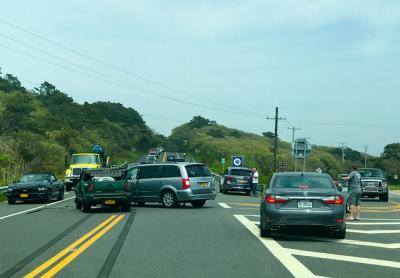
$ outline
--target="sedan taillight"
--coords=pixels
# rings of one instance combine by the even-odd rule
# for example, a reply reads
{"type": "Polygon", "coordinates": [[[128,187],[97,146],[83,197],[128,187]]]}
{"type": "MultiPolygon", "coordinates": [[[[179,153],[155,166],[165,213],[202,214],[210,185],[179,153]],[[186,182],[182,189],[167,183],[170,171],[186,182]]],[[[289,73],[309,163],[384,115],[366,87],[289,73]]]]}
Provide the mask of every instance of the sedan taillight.
{"type": "Polygon", "coordinates": [[[272,204],[279,204],[286,203],[288,200],[288,198],[283,196],[271,195],[267,195],[265,199],[267,203],[272,204]]]}
{"type": "Polygon", "coordinates": [[[325,204],[343,204],[343,199],[342,195],[335,195],[337,196],[332,196],[326,197],[321,200],[323,200],[325,204]]]}

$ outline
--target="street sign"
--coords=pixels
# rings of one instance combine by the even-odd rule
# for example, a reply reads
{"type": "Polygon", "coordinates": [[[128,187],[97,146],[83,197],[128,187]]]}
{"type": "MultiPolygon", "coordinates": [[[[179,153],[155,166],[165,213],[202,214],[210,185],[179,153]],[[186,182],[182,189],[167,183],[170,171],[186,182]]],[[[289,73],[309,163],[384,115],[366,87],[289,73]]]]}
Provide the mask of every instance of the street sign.
{"type": "Polygon", "coordinates": [[[292,146],[292,154],[294,158],[300,159],[304,159],[310,155],[311,149],[311,145],[306,138],[299,138],[295,140],[292,146]]]}
{"type": "Polygon", "coordinates": [[[232,156],[232,165],[238,167],[243,166],[244,162],[243,156],[232,156]]]}

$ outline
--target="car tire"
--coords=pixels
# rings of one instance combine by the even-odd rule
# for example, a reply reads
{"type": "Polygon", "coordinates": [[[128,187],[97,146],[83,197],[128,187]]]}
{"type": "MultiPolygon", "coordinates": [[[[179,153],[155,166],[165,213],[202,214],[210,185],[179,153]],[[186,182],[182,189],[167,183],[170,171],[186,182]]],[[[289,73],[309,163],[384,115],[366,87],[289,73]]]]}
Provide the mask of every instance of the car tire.
{"type": "Polygon", "coordinates": [[[16,201],[12,199],[7,199],[8,203],[8,204],[13,205],[17,202],[16,201]]]}
{"type": "Polygon", "coordinates": [[[190,202],[192,206],[196,208],[200,208],[203,207],[206,202],[206,200],[194,200],[196,201],[192,201],[190,202]]]}
{"type": "Polygon", "coordinates": [[[45,199],[46,204],[47,203],[50,203],[52,199],[52,194],[51,190],[49,190],[47,195],[45,199]]]}
{"type": "Polygon", "coordinates": [[[348,202],[346,202],[346,212],[349,213],[350,213],[351,209],[350,211],[350,206],[348,202]]]}
{"type": "Polygon", "coordinates": [[[163,206],[167,208],[171,208],[176,207],[177,203],[177,199],[176,196],[174,192],[170,190],[167,190],[163,192],[161,198],[163,206]]]}
{"type": "Polygon", "coordinates": [[[121,204],[121,209],[125,212],[129,212],[131,208],[130,203],[126,202],[128,203],[125,203],[121,204]]]}
{"type": "Polygon", "coordinates": [[[346,233],[346,229],[342,229],[338,231],[334,231],[333,233],[333,237],[337,239],[345,239],[346,233]]]}
{"type": "Polygon", "coordinates": [[[226,194],[224,195],[228,194],[228,191],[226,187],[224,187],[223,190],[223,194],[226,194]]]}
{"type": "Polygon", "coordinates": [[[64,199],[64,190],[62,187],[59,192],[59,197],[58,195],[57,201],[60,201],[64,199]]]}
{"type": "Polygon", "coordinates": [[[75,200],[75,205],[76,209],[82,210],[80,209],[82,209],[82,202],[78,199],[75,200]]]}
{"type": "Polygon", "coordinates": [[[82,200],[81,204],[81,208],[82,212],[86,212],[84,213],[90,212],[91,206],[91,205],[87,203],[83,200],[82,200]]]}
{"type": "Polygon", "coordinates": [[[260,228],[260,236],[263,237],[270,237],[271,235],[271,231],[268,227],[267,229],[260,228]]]}
{"type": "Polygon", "coordinates": [[[384,202],[388,202],[389,198],[389,194],[387,193],[386,193],[382,195],[379,195],[379,200],[384,202]]]}
{"type": "Polygon", "coordinates": [[[69,192],[72,190],[72,185],[67,183],[65,186],[66,187],[66,191],[69,192]]]}
{"type": "Polygon", "coordinates": [[[145,206],[145,202],[139,202],[137,203],[139,207],[144,207],[145,206]]]}

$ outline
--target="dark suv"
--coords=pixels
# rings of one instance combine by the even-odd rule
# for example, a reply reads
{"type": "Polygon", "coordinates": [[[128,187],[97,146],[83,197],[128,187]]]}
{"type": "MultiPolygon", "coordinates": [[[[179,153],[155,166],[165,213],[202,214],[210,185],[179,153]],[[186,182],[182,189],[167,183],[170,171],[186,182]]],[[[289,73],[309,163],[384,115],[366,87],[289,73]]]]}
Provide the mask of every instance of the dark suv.
{"type": "Polygon", "coordinates": [[[382,170],[375,168],[359,168],[359,173],[361,174],[362,190],[362,196],[369,197],[379,197],[379,200],[387,202],[389,199],[389,192],[387,184],[386,179],[382,170]]]}
{"type": "Polygon", "coordinates": [[[226,194],[230,191],[243,191],[249,194],[251,190],[251,185],[252,173],[250,168],[240,167],[229,167],[226,171],[225,173],[224,180],[222,188],[220,188],[220,192],[222,192],[226,194]]]}

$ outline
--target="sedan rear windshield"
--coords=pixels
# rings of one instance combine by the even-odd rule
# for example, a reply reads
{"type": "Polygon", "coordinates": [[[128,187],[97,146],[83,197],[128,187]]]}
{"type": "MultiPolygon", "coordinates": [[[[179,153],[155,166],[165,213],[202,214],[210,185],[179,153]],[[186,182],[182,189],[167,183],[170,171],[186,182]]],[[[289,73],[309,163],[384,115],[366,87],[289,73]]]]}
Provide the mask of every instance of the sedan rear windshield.
{"type": "Polygon", "coordinates": [[[210,177],[211,175],[211,173],[207,167],[208,166],[202,165],[187,165],[185,167],[189,178],[198,177],[210,177]]]}
{"type": "Polygon", "coordinates": [[[238,176],[251,176],[251,172],[250,170],[240,169],[232,169],[231,171],[231,175],[238,176]]]}
{"type": "Polygon", "coordinates": [[[334,188],[334,185],[332,181],[329,177],[325,176],[302,176],[298,175],[300,176],[284,176],[276,177],[274,182],[273,187],[278,188],[302,188],[300,187],[309,188],[334,188]]]}

